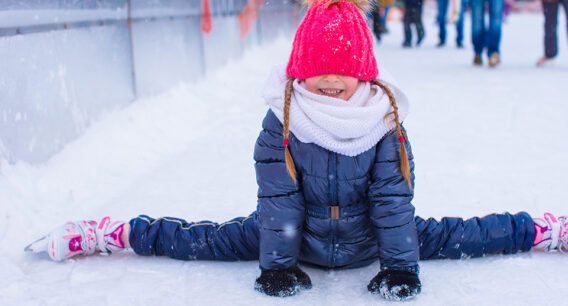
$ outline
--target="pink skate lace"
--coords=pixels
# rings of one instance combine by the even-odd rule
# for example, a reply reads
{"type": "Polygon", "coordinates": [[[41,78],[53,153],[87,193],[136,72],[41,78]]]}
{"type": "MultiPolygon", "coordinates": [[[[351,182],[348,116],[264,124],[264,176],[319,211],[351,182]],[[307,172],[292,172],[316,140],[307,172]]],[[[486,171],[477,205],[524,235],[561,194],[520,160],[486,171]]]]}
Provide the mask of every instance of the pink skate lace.
{"type": "MultiPolygon", "coordinates": [[[[96,239],[94,227],[95,227],[97,223],[91,220],[82,220],[75,222],[69,222],[73,224],[70,229],[66,229],[71,231],[76,230],[72,227],[75,225],[77,230],[82,233],[81,237],[85,237],[85,239],[81,241],[81,247],[85,255],[90,255],[95,253],[96,247],[96,239]]],[[[72,253],[65,256],[68,257],[72,256],[72,253]]],[[[71,240],[69,246],[71,251],[71,240]]]]}
{"type": "Polygon", "coordinates": [[[106,254],[124,249],[125,245],[121,238],[124,228],[125,223],[121,221],[117,221],[111,222],[111,218],[107,216],[102,219],[99,223],[95,230],[98,251],[99,250],[101,253],[106,254]]]}
{"type": "Polygon", "coordinates": [[[568,251],[568,219],[565,215],[557,218],[552,213],[545,213],[543,218],[534,218],[535,232],[535,239],[532,246],[536,249],[541,249],[548,251],[558,250],[562,252],[568,251]]]}

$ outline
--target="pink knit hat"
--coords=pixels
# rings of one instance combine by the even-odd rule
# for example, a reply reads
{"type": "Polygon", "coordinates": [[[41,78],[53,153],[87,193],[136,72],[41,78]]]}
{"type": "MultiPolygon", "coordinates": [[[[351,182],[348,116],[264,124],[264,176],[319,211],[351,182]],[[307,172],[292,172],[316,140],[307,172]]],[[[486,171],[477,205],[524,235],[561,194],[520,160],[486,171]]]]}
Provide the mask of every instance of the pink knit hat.
{"type": "Polygon", "coordinates": [[[303,79],[323,74],[337,74],[355,77],[360,80],[369,81],[377,78],[378,74],[377,64],[373,51],[373,38],[364,18],[356,5],[367,4],[368,1],[326,0],[315,0],[311,5],[296,32],[291,53],[286,71],[287,75],[292,78],[303,79]]]}

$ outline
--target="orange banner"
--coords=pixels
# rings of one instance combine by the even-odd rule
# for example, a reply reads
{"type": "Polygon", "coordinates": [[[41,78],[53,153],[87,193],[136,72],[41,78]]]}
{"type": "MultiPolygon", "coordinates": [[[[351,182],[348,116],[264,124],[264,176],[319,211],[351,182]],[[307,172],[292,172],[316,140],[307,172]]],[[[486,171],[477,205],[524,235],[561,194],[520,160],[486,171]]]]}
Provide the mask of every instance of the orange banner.
{"type": "Polygon", "coordinates": [[[212,30],[212,17],[209,2],[209,0],[202,0],[202,12],[201,29],[205,34],[209,34],[212,30]]]}
{"type": "Polygon", "coordinates": [[[238,18],[239,24],[240,36],[243,40],[247,36],[253,26],[256,22],[258,18],[258,9],[264,5],[264,0],[248,0],[247,4],[239,15],[238,18]]]}

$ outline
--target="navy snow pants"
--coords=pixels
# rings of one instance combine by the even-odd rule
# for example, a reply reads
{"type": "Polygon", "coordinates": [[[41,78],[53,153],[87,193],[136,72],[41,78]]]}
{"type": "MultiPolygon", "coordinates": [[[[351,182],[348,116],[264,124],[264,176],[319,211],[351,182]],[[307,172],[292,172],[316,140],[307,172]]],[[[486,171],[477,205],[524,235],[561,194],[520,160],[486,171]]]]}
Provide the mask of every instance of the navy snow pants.
{"type": "MultiPolygon", "coordinates": [[[[259,258],[259,236],[257,215],[255,211],[247,218],[242,217],[220,224],[207,221],[191,222],[176,218],[167,217],[155,219],[143,215],[130,220],[131,231],[129,239],[132,248],[138,255],[163,255],[182,260],[220,260],[224,261],[255,260],[259,258]]],[[[449,258],[456,259],[482,256],[486,254],[509,254],[530,251],[535,234],[534,224],[530,215],[524,211],[515,215],[509,214],[493,214],[480,218],[476,217],[466,220],[461,218],[445,217],[439,222],[431,218],[427,220],[415,217],[420,245],[420,260],[449,258]]]]}
{"type": "Polygon", "coordinates": [[[544,40],[545,50],[545,56],[548,58],[553,58],[557,55],[558,51],[557,35],[558,13],[558,9],[559,5],[562,5],[564,9],[566,17],[568,17],[568,0],[564,0],[552,1],[545,0],[541,2],[545,19],[545,36],[544,40]]]}

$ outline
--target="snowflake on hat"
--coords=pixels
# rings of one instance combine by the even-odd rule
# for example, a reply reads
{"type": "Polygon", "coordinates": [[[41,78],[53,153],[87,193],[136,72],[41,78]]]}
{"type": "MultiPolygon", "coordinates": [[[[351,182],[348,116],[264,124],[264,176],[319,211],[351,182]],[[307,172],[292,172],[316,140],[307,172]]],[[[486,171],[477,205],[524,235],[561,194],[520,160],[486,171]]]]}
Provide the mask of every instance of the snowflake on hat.
{"type": "Polygon", "coordinates": [[[368,9],[370,1],[358,0],[310,0],[304,2],[310,6],[302,22],[296,32],[291,53],[286,71],[288,76],[292,78],[303,79],[323,74],[337,74],[355,77],[360,80],[369,81],[378,78],[378,69],[373,50],[373,37],[362,13],[368,9]]]}

